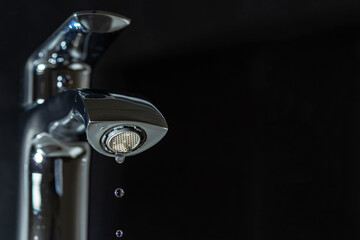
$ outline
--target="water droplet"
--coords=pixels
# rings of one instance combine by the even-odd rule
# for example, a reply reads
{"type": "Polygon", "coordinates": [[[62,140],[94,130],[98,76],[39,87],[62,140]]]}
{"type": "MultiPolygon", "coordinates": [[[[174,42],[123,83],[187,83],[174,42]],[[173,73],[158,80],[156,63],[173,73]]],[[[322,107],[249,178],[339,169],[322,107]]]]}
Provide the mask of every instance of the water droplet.
{"type": "Polygon", "coordinates": [[[35,240],[39,240],[39,238],[36,234],[33,239],[35,240]]]}
{"type": "Polygon", "coordinates": [[[115,161],[120,164],[124,162],[125,159],[125,155],[122,153],[115,153],[115,161]]]}
{"type": "Polygon", "coordinates": [[[124,190],[120,188],[117,188],[114,193],[115,193],[115,197],[116,195],[119,199],[120,198],[124,195],[124,190]]]}
{"type": "Polygon", "coordinates": [[[116,232],[116,236],[119,237],[119,238],[123,236],[123,231],[121,230],[117,230],[116,232]]]}

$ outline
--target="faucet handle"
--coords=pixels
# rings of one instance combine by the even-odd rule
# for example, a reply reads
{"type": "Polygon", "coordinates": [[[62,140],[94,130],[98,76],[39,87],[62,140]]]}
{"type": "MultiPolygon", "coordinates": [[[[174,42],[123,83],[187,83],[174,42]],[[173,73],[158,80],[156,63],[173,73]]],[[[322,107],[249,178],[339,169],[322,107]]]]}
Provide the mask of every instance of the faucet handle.
{"type": "Polygon", "coordinates": [[[130,19],[114,13],[101,11],[81,11],[71,15],[29,58],[26,64],[23,88],[24,92],[23,97],[23,106],[27,106],[33,103],[42,103],[50,97],[65,90],[79,88],[89,88],[92,68],[97,61],[122,30],[130,24],[130,19]]]}

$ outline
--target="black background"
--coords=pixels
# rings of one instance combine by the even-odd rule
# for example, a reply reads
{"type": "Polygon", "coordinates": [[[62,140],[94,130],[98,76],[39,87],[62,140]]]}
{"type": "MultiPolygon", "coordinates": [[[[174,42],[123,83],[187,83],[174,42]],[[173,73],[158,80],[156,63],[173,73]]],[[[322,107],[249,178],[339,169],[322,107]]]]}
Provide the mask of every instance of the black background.
{"type": "Polygon", "coordinates": [[[91,173],[90,240],[115,239],[115,230],[124,230],[124,239],[164,239],[168,240],[185,239],[359,239],[360,235],[360,93],[359,52],[360,3],[356,1],[312,1],[216,0],[150,1],[138,0],[24,1],[1,1],[0,6],[0,176],[0,240],[15,240],[18,181],[18,127],[22,120],[19,116],[20,82],[22,70],[27,57],[74,11],[93,9],[117,12],[132,19],[132,23],[109,49],[95,69],[93,87],[108,90],[117,90],[138,93],[151,100],[165,116],[169,125],[169,133],[158,145],[140,155],[128,159],[121,165],[94,152],[91,173]],[[123,199],[114,198],[113,190],[122,186],[126,191],[123,199]]]}

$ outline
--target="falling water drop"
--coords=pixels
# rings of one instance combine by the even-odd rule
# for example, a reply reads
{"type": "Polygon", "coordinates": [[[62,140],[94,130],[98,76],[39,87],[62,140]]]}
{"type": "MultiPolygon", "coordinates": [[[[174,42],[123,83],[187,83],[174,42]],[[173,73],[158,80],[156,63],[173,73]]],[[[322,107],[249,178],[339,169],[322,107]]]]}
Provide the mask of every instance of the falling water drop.
{"type": "Polygon", "coordinates": [[[116,154],[115,152],[115,161],[120,164],[124,162],[125,158],[125,155],[122,153],[117,152],[116,154]]]}
{"type": "Polygon", "coordinates": [[[116,232],[116,236],[119,238],[123,236],[123,231],[121,230],[117,230],[116,232]]]}
{"type": "Polygon", "coordinates": [[[119,198],[121,198],[124,194],[124,190],[121,188],[117,188],[114,193],[115,193],[115,196],[119,198]]]}

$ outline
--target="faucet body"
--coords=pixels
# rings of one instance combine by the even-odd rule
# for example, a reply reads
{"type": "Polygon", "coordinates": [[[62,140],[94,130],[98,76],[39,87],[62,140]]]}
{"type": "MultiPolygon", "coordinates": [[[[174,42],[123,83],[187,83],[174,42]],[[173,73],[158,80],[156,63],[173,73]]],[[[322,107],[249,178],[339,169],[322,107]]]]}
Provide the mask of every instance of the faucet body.
{"type": "Polygon", "coordinates": [[[29,59],[27,63],[24,86],[23,115],[21,153],[19,223],[18,240],[88,240],[88,210],[89,172],[91,160],[90,151],[91,147],[104,155],[114,157],[119,155],[123,157],[137,154],[156,144],[167,133],[167,124],[161,113],[148,101],[128,96],[90,89],[90,75],[92,66],[120,30],[129,24],[129,20],[113,13],[91,11],[89,12],[76,13],[65,22],[29,59]]]}

